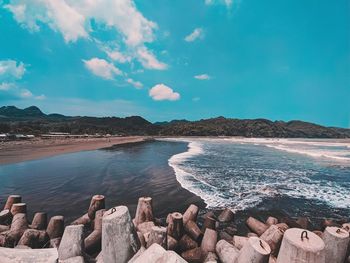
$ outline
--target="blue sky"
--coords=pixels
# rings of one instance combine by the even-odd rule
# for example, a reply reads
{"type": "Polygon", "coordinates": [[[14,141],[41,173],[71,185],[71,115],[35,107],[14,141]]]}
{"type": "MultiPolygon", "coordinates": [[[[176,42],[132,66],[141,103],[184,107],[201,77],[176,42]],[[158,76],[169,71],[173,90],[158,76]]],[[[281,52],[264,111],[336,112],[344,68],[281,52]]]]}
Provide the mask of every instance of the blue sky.
{"type": "Polygon", "coordinates": [[[299,119],[329,126],[350,127],[350,2],[346,0],[331,2],[324,0],[267,0],[186,0],[181,1],[165,0],[94,0],[0,0],[0,105],[14,105],[21,107],[36,105],[49,114],[55,112],[72,115],[115,116],[141,115],[151,121],[159,121],[175,119],[198,119],[219,116],[238,118],[267,118],[273,120],[287,120],[299,119]]]}

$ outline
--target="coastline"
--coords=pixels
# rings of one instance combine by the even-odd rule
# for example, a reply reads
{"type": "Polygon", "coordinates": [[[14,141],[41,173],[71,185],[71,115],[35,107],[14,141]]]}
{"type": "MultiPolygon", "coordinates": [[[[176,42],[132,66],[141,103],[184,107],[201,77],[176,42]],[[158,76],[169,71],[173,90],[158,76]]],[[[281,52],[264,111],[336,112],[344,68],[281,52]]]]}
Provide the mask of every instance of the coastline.
{"type": "Polygon", "coordinates": [[[103,148],[107,148],[116,145],[135,143],[146,141],[151,139],[151,137],[143,136],[128,136],[126,137],[91,138],[80,138],[76,139],[72,138],[52,139],[36,139],[25,141],[16,141],[0,142],[0,165],[10,164],[33,160],[50,157],[63,154],[84,151],[95,150],[103,148]]]}

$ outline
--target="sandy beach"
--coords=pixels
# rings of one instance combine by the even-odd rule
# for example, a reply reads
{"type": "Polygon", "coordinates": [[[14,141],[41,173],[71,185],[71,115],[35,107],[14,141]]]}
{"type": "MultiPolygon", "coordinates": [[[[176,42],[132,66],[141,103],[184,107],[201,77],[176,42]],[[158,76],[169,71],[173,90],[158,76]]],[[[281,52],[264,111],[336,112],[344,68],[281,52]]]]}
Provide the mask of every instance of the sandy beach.
{"type": "Polygon", "coordinates": [[[151,137],[137,136],[129,136],[127,137],[119,137],[97,138],[76,138],[42,139],[38,138],[26,141],[10,141],[0,142],[0,164],[6,164],[15,163],[43,158],[68,153],[83,151],[94,150],[102,148],[110,147],[114,145],[141,142],[150,138],[151,137]]]}

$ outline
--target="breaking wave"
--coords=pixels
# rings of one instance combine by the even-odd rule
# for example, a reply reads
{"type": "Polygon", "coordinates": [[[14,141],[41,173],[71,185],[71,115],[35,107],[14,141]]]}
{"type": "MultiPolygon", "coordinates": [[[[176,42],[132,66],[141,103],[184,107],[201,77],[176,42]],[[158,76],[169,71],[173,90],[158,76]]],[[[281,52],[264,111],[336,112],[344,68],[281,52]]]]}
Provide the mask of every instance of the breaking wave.
{"type": "Polygon", "coordinates": [[[314,200],[318,202],[325,202],[332,207],[341,208],[350,208],[350,163],[349,144],[341,142],[308,141],[267,139],[238,139],[234,138],[216,139],[184,139],[171,139],[172,140],[188,142],[188,151],[173,156],[167,161],[174,170],[177,178],[182,187],[201,197],[209,207],[229,207],[235,210],[243,210],[247,208],[256,206],[266,198],[271,198],[283,196],[314,200]]]}

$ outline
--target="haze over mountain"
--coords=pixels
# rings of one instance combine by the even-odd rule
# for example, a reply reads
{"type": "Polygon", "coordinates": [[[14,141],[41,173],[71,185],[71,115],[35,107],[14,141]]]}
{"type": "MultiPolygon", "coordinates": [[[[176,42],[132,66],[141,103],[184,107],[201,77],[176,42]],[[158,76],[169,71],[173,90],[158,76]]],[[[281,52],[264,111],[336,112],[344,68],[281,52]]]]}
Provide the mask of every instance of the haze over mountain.
{"type": "Polygon", "coordinates": [[[113,117],[66,116],[59,114],[45,114],[37,106],[32,106],[24,109],[20,109],[14,106],[4,106],[0,108],[0,132],[40,134],[50,132],[68,132],[74,134],[96,134],[141,135],[185,136],[234,136],[257,137],[276,137],[281,138],[285,137],[324,138],[350,138],[350,129],[331,127],[326,127],[312,123],[295,120],[287,122],[281,121],[272,121],[265,119],[236,119],[220,117],[195,121],[179,120],[175,120],[168,122],[164,122],[152,123],[139,116],[132,116],[124,118],[113,117]]]}

